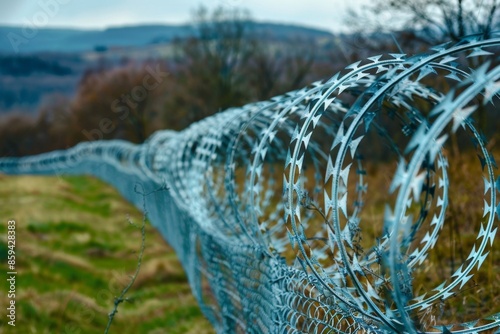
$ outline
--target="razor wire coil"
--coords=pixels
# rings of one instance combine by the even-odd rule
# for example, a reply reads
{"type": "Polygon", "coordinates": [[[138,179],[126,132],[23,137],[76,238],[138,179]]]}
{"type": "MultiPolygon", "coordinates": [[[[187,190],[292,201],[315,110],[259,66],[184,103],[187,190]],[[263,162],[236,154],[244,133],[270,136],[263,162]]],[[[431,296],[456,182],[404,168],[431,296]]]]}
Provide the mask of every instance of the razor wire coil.
{"type": "Polygon", "coordinates": [[[120,141],[82,143],[73,148],[30,157],[0,159],[0,170],[7,173],[72,174],[93,174],[116,186],[124,196],[139,206],[142,201],[134,191],[133,183],[141,183],[145,189],[153,190],[166,183],[168,191],[155,193],[147,202],[149,219],[176,251],[185,269],[193,291],[204,313],[220,333],[274,333],[433,332],[472,333],[500,329],[499,311],[463,322],[436,321],[434,314],[444,303],[463,291],[487,258],[494,245],[500,212],[498,196],[500,185],[494,153],[474,118],[481,108],[493,109],[500,90],[499,38],[483,40],[480,36],[471,36],[454,45],[436,46],[425,54],[408,57],[402,54],[379,55],[350,65],[330,79],[266,101],[230,109],[198,122],[181,132],[161,131],[154,134],[142,146],[120,141]],[[416,291],[415,279],[425,268],[449,218],[451,186],[449,143],[459,132],[470,139],[479,158],[483,185],[483,211],[474,243],[467,257],[451,276],[422,291],[416,291]],[[397,163],[386,189],[370,189],[369,185],[373,178],[369,170],[380,161],[387,167],[391,160],[397,163]],[[388,192],[383,213],[376,219],[367,219],[374,194],[379,191],[388,192]],[[421,320],[432,315],[433,322],[421,320]]]}

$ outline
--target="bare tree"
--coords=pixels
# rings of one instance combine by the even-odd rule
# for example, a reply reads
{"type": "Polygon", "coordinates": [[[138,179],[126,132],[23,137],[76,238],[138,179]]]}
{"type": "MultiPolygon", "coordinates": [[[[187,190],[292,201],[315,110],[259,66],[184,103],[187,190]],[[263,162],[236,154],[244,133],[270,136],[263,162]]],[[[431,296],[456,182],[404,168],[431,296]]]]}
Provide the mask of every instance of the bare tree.
{"type": "Polygon", "coordinates": [[[189,123],[231,106],[243,104],[249,99],[248,94],[241,83],[245,80],[242,69],[248,62],[253,51],[253,46],[256,41],[250,38],[248,31],[251,25],[249,14],[241,9],[220,7],[209,13],[206,8],[201,7],[193,13],[193,37],[177,41],[175,45],[178,52],[176,80],[177,84],[171,92],[172,98],[166,107],[184,115],[189,123]]]}
{"type": "MultiPolygon", "coordinates": [[[[188,122],[182,128],[193,122],[229,107],[242,105],[251,101],[262,100],[298,88],[308,82],[311,69],[315,61],[316,46],[312,41],[298,38],[287,40],[272,37],[272,33],[260,32],[247,11],[235,7],[229,9],[226,5],[209,12],[204,6],[193,12],[193,37],[176,41],[176,48],[178,55],[175,77],[175,86],[171,87],[169,99],[164,110],[175,110],[180,122],[188,122]]],[[[172,121],[173,115],[169,113],[164,116],[172,121]]]]}
{"type": "Polygon", "coordinates": [[[246,70],[248,83],[252,88],[257,99],[262,100],[268,99],[279,94],[300,88],[308,83],[308,80],[312,81],[317,79],[317,77],[311,78],[313,70],[313,66],[317,60],[317,47],[314,41],[306,40],[298,38],[280,43],[275,42],[272,49],[263,43],[256,43],[250,63],[246,70]]]}
{"type": "Polygon", "coordinates": [[[500,0],[376,0],[372,5],[367,7],[363,10],[351,12],[348,19],[349,24],[365,31],[368,27],[371,31],[394,30],[414,31],[416,37],[426,43],[432,44],[448,40],[458,41],[464,36],[474,34],[483,34],[486,38],[490,36],[492,32],[500,28],[500,19],[499,10],[500,0]]]}

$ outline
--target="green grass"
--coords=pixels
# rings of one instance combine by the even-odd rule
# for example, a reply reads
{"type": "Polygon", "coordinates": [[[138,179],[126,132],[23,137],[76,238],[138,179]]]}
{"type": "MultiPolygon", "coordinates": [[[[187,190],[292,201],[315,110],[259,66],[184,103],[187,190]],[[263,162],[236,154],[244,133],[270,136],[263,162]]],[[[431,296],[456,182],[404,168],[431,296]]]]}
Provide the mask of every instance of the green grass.
{"type": "MultiPolygon", "coordinates": [[[[138,210],[127,202],[111,187],[92,177],[74,176],[68,177],[0,176],[0,252],[1,268],[6,272],[7,250],[7,219],[16,219],[16,268],[18,273],[16,283],[16,328],[6,325],[5,312],[1,312],[0,333],[103,333],[115,298],[126,285],[137,264],[137,254],[141,241],[140,230],[127,222],[127,214],[138,225],[143,217],[138,210]]],[[[126,296],[131,301],[121,304],[109,333],[215,333],[210,324],[203,316],[192,294],[184,272],[173,251],[148,223],[146,234],[146,248],[141,270],[133,287],[126,296]]],[[[5,310],[8,300],[2,297],[0,301],[0,309],[5,310]]],[[[7,285],[3,283],[0,289],[3,297],[7,285]]]]}
{"type": "MultiPolygon", "coordinates": [[[[136,266],[141,237],[140,230],[127,222],[127,213],[136,224],[142,220],[141,213],[121,198],[116,190],[91,177],[0,177],[0,234],[0,259],[3,266],[6,262],[6,221],[13,217],[17,222],[18,318],[15,330],[6,325],[2,316],[0,331],[20,333],[86,333],[103,332],[115,298],[127,283],[136,266]]],[[[192,295],[184,273],[173,252],[153,228],[148,225],[145,258],[137,280],[127,296],[131,301],[121,304],[110,333],[215,333],[204,317],[192,295]]],[[[483,212],[484,189],[482,179],[476,176],[483,174],[475,156],[468,153],[458,157],[450,156],[450,203],[438,243],[430,250],[427,260],[413,271],[413,289],[416,294],[429,291],[450,278],[476,244],[483,212]]],[[[487,250],[491,252],[481,268],[473,270],[475,277],[451,297],[425,312],[412,312],[415,322],[432,331],[432,326],[461,322],[486,317],[500,311],[500,244],[496,243],[487,250]]],[[[370,187],[361,216],[363,239],[359,241],[364,249],[370,249],[381,234],[385,204],[394,202],[394,195],[388,196],[388,187],[396,165],[382,164],[367,166],[366,180],[370,187]]],[[[7,300],[0,298],[0,309],[5,309],[7,300]]],[[[290,252],[283,255],[293,259],[297,254],[290,252]]],[[[323,218],[318,215],[315,221],[321,224],[323,218]]],[[[416,237],[417,242],[423,237],[422,233],[416,237]]],[[[318,203],[324,202],[319,194],[318,203]]],[[[422,231],[430,230],[426,224],[422,231]]]]}

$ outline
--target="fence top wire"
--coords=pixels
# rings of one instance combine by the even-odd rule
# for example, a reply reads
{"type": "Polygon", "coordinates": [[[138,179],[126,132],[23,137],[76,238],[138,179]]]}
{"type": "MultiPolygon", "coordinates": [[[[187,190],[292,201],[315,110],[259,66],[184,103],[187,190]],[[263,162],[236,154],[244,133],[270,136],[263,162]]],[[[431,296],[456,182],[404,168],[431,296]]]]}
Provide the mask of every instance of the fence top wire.
{"type": "Polygon", "coordinates": [[[149,219],[175,249],[186,271],[193,291],[203,311],[219,333],[258,333],[445,332],[468,333],[496,330],[500,327],[500,312],[493,305],[490,313],[462,321],[460,316],[446,318],[448,302],[480,280],[477,273],[494,246],[500,208],[498,193],[500,183],[494,155],[477,119],[487,110],[496,112],[493,105],[500,91],[499,38],[483,40],[480,36],[469,36],[457,44],[436,46],[426,53],[409,57],[402,54],[379,55],[350,65],[330,79],[266,101],[229,109],[194,124],[182,132],[158,131],[141,146],[118,140],[82,143],[70,149],[29,157],[0,159],[0,171],[11,174],[93,174],[116,186],[125,197],[141,207],[142,200],[134,190],[134,185],[140,182],[146,192],[167,184],[168,191],[156,192],[146,200],[149,219]],[[454,192],[450,191],[456,162],[450,148],[459,135],[471,140],[480,168],[469,173],[483,186],[481,216],[467,224],[478,227],[470,251],[447,277],[422,284],[420,278],[428,266],[448,218],[454,192]],[[386,179],[386,186],[381,186],[380,179],[386,179]]]}

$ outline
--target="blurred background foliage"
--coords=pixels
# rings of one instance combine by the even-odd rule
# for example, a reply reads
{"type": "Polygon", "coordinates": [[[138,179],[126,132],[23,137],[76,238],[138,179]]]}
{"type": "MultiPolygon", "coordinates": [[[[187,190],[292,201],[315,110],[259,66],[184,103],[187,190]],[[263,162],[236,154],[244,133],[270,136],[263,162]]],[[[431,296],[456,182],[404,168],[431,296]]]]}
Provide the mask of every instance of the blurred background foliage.
{"type": "MultiPolygon", "coordinates": [[[[20,88],[18,96],[11,96],[7,82],[2,93],[3,109],[0,118],[0,156],[23,156],[72,147],[82,141],[104,139],[122,139],[137,143],[142,142],[159,129],[183,130],[192,123],[229,107],[267,99],[300,88],[313,81],[327,79],[348,64],[373,53],[372,49],[359,47],[361,39],[357,34],[339,36],[320,31],[306,34],[300,31],[272,34],[253,21],[248,11],[233,7],[219,7],[211,12],[202,7],[194,12],[190,35],[172,41],[163,57],[122,53],[116,60],[103,55],[103,48],[97,48],[91,56],[86,55],[87,63],[81,61],[82,56],[39,54],[2,57],[3,79],[7,75],[18,75],[15,85],[35,86],[38,81],[51,80],[51,88],[35,106],[36,112],[26,112],[21,101],[37,100],[20,88]],[[153,89],[144,89],[144,80],[151,86],[155,78],[151,78],[151,71],[163,74],[153,89]],[[71,72],[76,86],[74,93],[69,90],[71,72]],[[82,72],[77,80],[73,77],[82,72]]],[[[377,47],[387,52],[398,51],[393,39],[379,38],[377,47]]],[[[398,34],[398,38],[405,48],[420,49],[423,43],[410,43],[407,39],[412,37],[407,33],[398,34]]]]}
{"type": "MultiPolygon", "coordinates": [[[[444,41],[456,41],[465,34],[481,32],[488,36],[498,28],[498,1],[481,1],[482,6],[473,7],[474,0],[412,0],[398,1],[376,0],[370,8],[352,13],[350,19],[352,31],[348,34],[301,30],[271,33],[253,20],[249,12],[233,7],[221,7],[211,12],[202,7],[195,11],[188,33],[170,42],[164,47],[154,45],[141,49],[110,49],[97,45],[92,52],[59,54],[45,53],[10,55],[0,54],[0,156],[22,156],[69,148],[83,141],[106,139],[122,139],[140,144],[154,132],[163,129],[183,130],[194,122],[230,107],[267,99],[302,87],[317,80],[326,80],[350,63],[381,53],[417,53],[444,41]]],[[[141,215],[110,188],[93,178],[76,177],[43,178],[2,176],[2,207],[6,214],[15,214],[17,219],[28,223],[19,230],[19,237],[27,247],[20,258],[25,269],[19,290],[23,292],[19,320],[35,317],[38,324],[49,331],[60,332],[67,321],[84,326],[81,332],[93,332],[104,328],[113,297],[87,302],[96,296],[94,290],[110,281],[110,270],[133,270],[136,260],[138,231],[128,228],[125,217],[129,212],[136,221],[141,215]],[[73,317],[87,303],[95,316],[91,321],[73,317]],[[96,285],[88,287],[88,281],[76,275],[72,267],[79,267],[94,279],[96,285]],[[72,287],[64,289],[68,281],[72,287]]],[[[148,228],[147,262],[132,296],[132,303],[124,304],[116,320],[116,332],[164,332],[167,326],[172,333],[212,333],[212,329],[199,310],[181,268],[172,251],[152,228],[148,228]],[[154,310],[160,298],[163,308],[154,310]]],[[[451,171],[468,182],[456,191],[461,197],[451,204],[454,217],[461,217],[449,232],[449,241],[439,245],[441,253],[429,275],[438,275],[448,264],[443,254],[451,253],[450,258],[467,246],[473,233],[465,233],[474,212],[467,204],[470,199],[462,197],[481,198],[482,190],[469,179],[473,155],[466,155],[451,171]]],[[[491,135],[488,148],[498,153],[499,121],[491,104],[479,112],[478,126],[491,135]]],[[[498,273],[492,263],[487,266],[488,284],[482,287],[491,296],[497,296],[498,273]]],[[[371,140],[370,161],[386,160],[382,140],[371,140]]],[[[374,184],[386,182],[388,165],[374,165],[374,184]]],[[[459,137],[453,144],[452,156],[459,156],[461,145],[459,137]]],[[[371,215],[379,219],[385,206],[378,203],[371,215]]],[[[426,101],[414,101],[417,108],[430,108],[426,101]]],[[[432,83],[446,90],[447,80],[432,83]]],[[[478,307],[468,307],[478,313],[489,311],[478,307]]],[[[384,126],[389,133],[395,124],[388,122],[384,126]]],[[[384,203],[381,195],[372,199],[384,203]]]]}
{"type": "MultiPolygon", "coordinates": [[[[161,129],[182,130],[194,122],[230,107],[263,100],[300,88],[314,81],[327,79],[351,63],[379,53],[403,52],[412,54],[426,50],[432,45],[445,41],[456,41],[466,34],[481,33],[486,37],[499,28],[499,1],[481,1],[478,5],[472,0],[412,0],[398,1],[378,0],[366,7],[354,8],[345,20],[351,32],[341,34],[297,26],[271,24],[254,21],[248,11],[234,6],[221,6],[212,10],[200,7],[193,12],[191,23],[177,28],[180,34],[168,42],[159,40],[142,48],[111,48],[97,44],[92,52],[43,52],[13,55],[0,54],[0,156],[23,156],[72,147],[82,141],[105,139],[122,139],[137,143],[143,142],[154,132],[161,129]]],[[[125,27],[120,32],[136,39],[137,29],[125,27]]],[[[143,31],[173,29],[169,27],[144,26],[143,31]]],[[[480,115],[483,122],[491,112],[491,108],[480,115]]],[[[495,127],[497,122],[491,122],[488,126],[495,127]]],[[[446,83],[443,79],[443,87],[446,92],[446,83]]]]}

